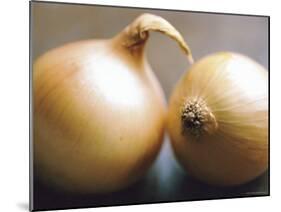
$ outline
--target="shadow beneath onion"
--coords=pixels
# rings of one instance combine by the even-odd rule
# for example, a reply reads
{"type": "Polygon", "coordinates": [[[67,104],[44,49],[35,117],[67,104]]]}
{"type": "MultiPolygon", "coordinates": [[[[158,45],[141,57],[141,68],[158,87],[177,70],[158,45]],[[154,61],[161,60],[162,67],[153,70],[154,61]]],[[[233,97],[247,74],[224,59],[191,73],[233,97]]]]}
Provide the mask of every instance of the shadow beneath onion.
{"type": "MultiPolygon", "coordinates": [[[[53,209],[76,208],[84,208],[91,207],[108,206],[119,205],[136,204],[152,202],[158,201],[153,197],[153,192],[148,192],[147,187],[148,183],[151,184],[151,181],[147,182],[145,178],[125,189],[118,192],[100,195],[94,195],[88,194],[86,195],[82,194],[67,193],[60,191],[48,186],[42,182],[38,179],[35,179],[34,184],[34,210],[48,210],[53,209]]],[[[151,187],[152,191],[154,189],[151,187]]]]}
{"type": "Polygon", "coordinates": [[[34,186],[34,209],[37,210],[63,209],[68,208],[85,208],[89,207],[112,206],[137,204],[169,202],[178,201],[204,200],[226,198],[257,196],[262,196],[269,195],[267,184],[268,178],[268,174],[266,171],[263,175],[251,182],[243,185],[230,188],[213,187],[200,182],[184,173],[178,174],[176,181],[173,182],[173,189],[170,188],[164,192],[157,184],[157,175],[151,174],[141,180],[128,188],[121,191],[103,195],[81,195],[66,193],[48,187],[37,179],[35,179],[34,186]]]}
{"type": "Polygon", "coordinates": [[[178,179],[177,191],[173,192],[173,195],[166,201],[180,201],[203,200],[217,199],[230,198],[245,197],[260,196],[264,196],[269,195],[268,186],[268,171],[261,175],[261,176],[250,182],[239,186],[231,187],[218,187],[209,185],[197,180],[190,176],[186,174],[178,179]]]}

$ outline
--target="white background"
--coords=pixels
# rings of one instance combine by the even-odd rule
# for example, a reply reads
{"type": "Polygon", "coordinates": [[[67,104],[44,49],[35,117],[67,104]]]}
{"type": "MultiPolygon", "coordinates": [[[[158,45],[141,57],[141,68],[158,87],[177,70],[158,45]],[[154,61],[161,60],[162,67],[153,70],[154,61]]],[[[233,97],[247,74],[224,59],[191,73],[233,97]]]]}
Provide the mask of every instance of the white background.
{"type": "MultiPolygon", "coordinates": [[[[29,41],[29,2],[26,0],[7,0],[1,2],[0,11],[0,59],[1,66],[0,71],[0,96],[1,100],[0,105],[0,211],[28,211],[28,206],[29,190],[28,185],[29,129],[29,41]]],[[[270,102],[271,134],[270,140],[271,148],[271,182],[270,197],[249,198],[222,200],[203,201],[146,205],[113,207],[109,207],[96,209],[90,209],[68,210],[72,211],[141,211],[145,210],[180,211],[236,211],[234,212],[247,210],[256,211],[276,210],[280,205],[279,200],[281,195],[280,194],[281,169],[279,164],[281,147],[279,138],[280,124],[281,117],[279,111],[281,107],[280,88],[281,71],[279,66],[280,58],[280,42],[281,36],[280,32],[281,20],[278,2],[273,0],[262,1],[240,0],[229,1],[221,0],[190,0],[186,1],[178,0],[141,0],[143,1],[119,0],[117,1],[111,0],[69,0],[69,2],[82,2],[113,5],[158,8],[163,8],[187,10],[221,12],[255,14],[271,16],[270,21],[270,61],[271,69],[270,88],[271,98],[270,102]]]]}

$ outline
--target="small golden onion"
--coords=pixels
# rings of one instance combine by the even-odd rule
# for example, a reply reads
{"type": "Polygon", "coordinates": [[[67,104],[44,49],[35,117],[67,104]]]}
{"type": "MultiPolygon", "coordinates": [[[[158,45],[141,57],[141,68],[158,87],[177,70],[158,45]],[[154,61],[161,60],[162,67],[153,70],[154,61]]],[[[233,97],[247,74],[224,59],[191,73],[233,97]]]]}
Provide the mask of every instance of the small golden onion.
{"type": "Polygon", "coordinates": [[[268,72],[260,65],[249,58],[239,54],[228,52],[221,52],[205,57],[194,64],[184,75],[178,83],[170,99],[168,121],[168,129],[174,151],[176,156],[187,172],[200,180],[210,184],[222,186],[231,186],[245,183],[255,178],[261,174],[267,169],[268,163],[268,72]]]}

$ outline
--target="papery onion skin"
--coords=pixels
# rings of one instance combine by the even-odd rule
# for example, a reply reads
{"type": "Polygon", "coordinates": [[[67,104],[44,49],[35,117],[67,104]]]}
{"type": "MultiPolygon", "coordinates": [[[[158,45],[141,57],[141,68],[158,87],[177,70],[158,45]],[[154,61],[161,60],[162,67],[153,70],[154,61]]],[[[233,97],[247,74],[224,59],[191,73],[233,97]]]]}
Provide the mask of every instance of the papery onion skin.
{"type": "Polygon", "coordinates": [[[33,68],[34,146],[34,159],[36,175],[47,184],[61,190],[79,193],[91,193],[96,194],[112,192],[124,188],[143,176],[156,157],[162,143],[166,110],[163,92],[145,57],[144,50],[144,44],[148,37],[148,31],[152,30],[164,32],[179,42],[180,46],[187,52],[189,52],[179,34],[174,34],[175,30],[170,24],[161,18],[148,14],[141,16],[111,40],[90,40],[77,42],[65,45],[49,51],[36,61],[33,68]]]}
{"type": "Polygon", "coordinates": [[[141,73],[135,73],[136,65],[130,59],[128,63],[121,62],[120,55],[113,54],[114,50],[107,48],[103,42],[87,41],[66,46],[48,53],[38,60],[34,68],[34,100],[35,104],[34,119],[35,161],[38,171],[48,181],[71,191],[80,192],[90,192],[101,193],[116,190],[134,181],[145,172],[158,153],[162,141],[164,114],[164,102],[160,88],[147,64],[139,68],[141,73]],[[99,48],[103,48],[102,52],[94,52],[99,48]],[[60,65],[55,63],[60,58],[60,65]],[[76,55],[74,61],[71,55],[76,55]]]}
{"type": "Polygon", "coordinates": [[[268,72],[259,64],[247,57],[240,54],[229,52],[220,52],[205,57],[194,64],[183,76],[176,86],[169,101],[168,121],[167,126],[173,149],[178,160],[187,171],[187,173],[208,184],[220,186],[233,186],[243,184],[257,177],[267,170],[268,164],[268,72]],[[193,101],[201,104],[206,108],[205,121],[202,121],[202,127],[198,131],[191,130],[194,126],[189,123],[194,114],[189,117],[187,114],[189,110],[183,115],[183,111],[186,111],[185,105],[193,101]]]}

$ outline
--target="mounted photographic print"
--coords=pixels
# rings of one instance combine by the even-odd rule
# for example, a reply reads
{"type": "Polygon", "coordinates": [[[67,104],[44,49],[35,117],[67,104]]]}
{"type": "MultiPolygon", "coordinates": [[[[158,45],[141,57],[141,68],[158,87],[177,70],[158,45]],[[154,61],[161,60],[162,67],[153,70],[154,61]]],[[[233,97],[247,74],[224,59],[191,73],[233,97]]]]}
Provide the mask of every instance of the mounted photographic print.
{"type": "Polygon", "coordinates": [[[154,9],[36,1],[30,1],[30,188],[30,210],[50,210],[185,201],[260,196],[269,196],[269,17],[265,16],[154,9]]]}

